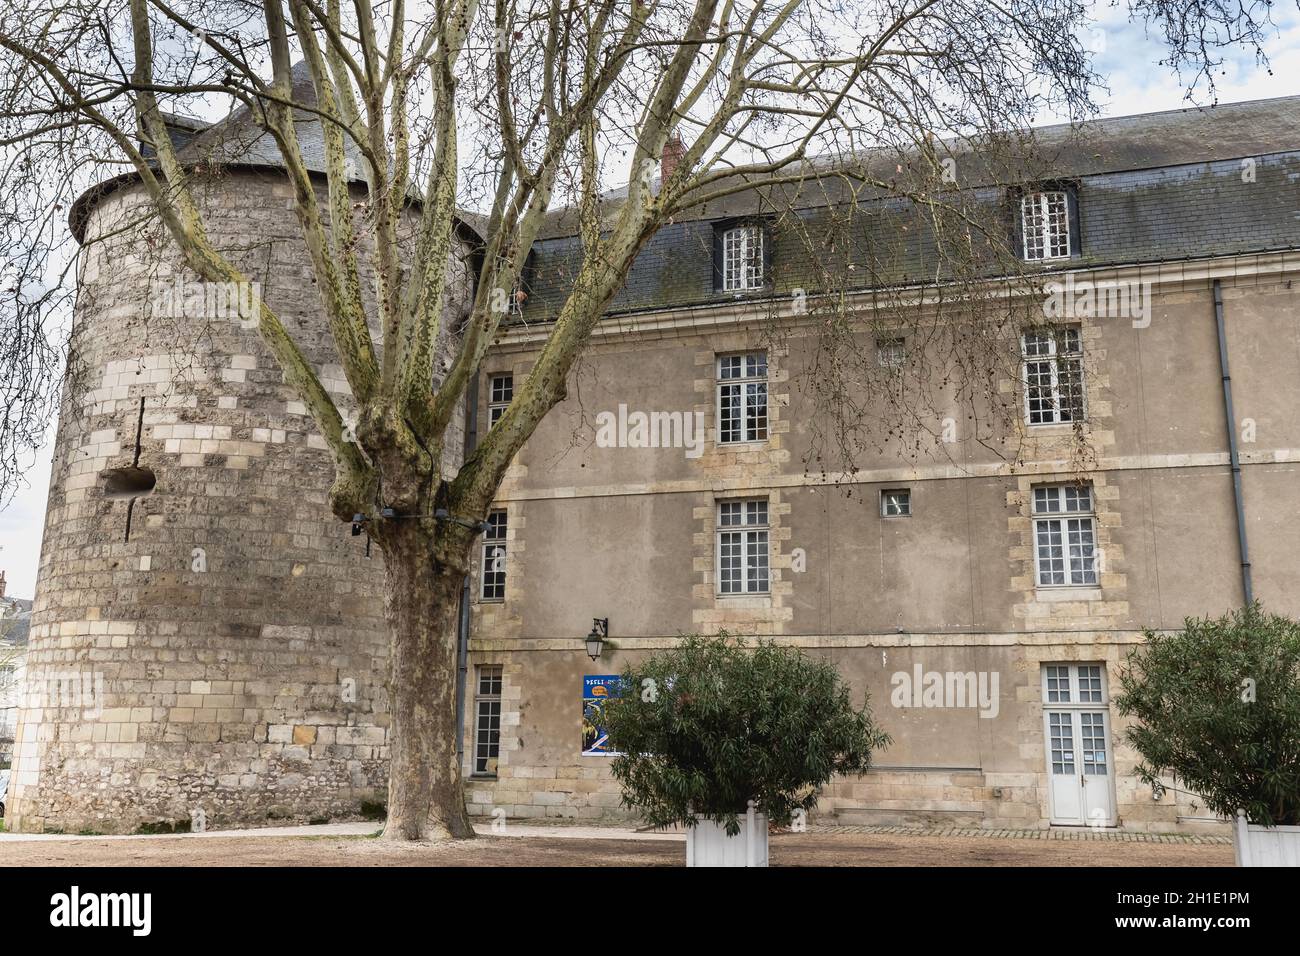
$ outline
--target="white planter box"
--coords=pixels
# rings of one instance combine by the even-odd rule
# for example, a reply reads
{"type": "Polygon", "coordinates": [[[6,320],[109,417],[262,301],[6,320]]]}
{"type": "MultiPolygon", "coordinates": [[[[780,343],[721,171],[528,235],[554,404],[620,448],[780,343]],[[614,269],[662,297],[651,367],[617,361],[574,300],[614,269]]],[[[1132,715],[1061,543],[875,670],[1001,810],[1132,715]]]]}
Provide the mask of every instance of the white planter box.
{"type": "Polygon", "coordinates": [[[695,827],[687,827],[686,842],[687,867],[768,867],[768,821],[766,815],[755,811],[751,808],[748,813],[740,818],[740,833],[733,837],[728,837],[723,825],[702,818],[695,827]]]}
{"type": "Polygon", "coordinates": [[[1244,811],[1239,810],[1234,825],[1234,845],[1237,866],[1246,867],[1300,867],[1300,826],[1265,827],[1248,823],[1244,811]]]}

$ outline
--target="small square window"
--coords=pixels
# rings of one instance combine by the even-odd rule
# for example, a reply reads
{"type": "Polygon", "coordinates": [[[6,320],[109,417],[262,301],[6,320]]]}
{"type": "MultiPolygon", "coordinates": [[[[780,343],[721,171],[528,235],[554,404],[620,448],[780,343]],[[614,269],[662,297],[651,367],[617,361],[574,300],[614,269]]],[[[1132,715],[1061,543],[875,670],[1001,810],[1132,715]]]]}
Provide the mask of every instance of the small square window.
{"type": "Polygon", "coordinates": [[[877,365],[882,368],[899,368],[903,366],[906,358],[905,340],[901,338],[877,338],[876,343],[877,365]]]}
{"type": "Polygon", "coordinates": [[[881,491],[881,517],[904,517],[911,516],[910,489],[892,489],[881,491]]]}

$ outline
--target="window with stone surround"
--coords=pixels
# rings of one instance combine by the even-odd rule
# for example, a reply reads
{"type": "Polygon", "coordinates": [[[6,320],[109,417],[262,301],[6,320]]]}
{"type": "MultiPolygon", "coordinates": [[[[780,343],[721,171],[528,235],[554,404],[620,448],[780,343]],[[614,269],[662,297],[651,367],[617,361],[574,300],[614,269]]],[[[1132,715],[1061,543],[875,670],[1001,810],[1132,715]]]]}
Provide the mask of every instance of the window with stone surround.
{"type": "Polygon", "coordinates": [[[766,352],[749,353],[719,356],[717,360],[718,442],[724,444],[765,441],[768,437],[768,368],[766,352]]]}
{"type": "Polygon", "coordinates": [[[1042,485],[1033,487],[1033,510],[1035,573],[1037,587],[1097,586],[1098,582],[1093,489],[1091,483],[1057,485],[1042,485]]]}
{"type": "Polygon", "coordinates": [[[1031,425],[1061,424],[1082,421],[1085,416],[1081,337],[1080,328],[1073,326],[1053,328],[1035,328],[1024,330],[1021,340],[1027,423],[1031,425]]]}
{"type": "Polygon", "coordinates": [[[495,425],[512,401],[513,395],[513,376],[510,372],[491,376],[489,382],[489,402],[488,406],[489,428],[495,425]]]}
{"type": "Polygon", "coordinates": [[[1026,261],[1042,261],[1067,258],[1071,257],[1070,212],[1069,194],[1063,190],[1043,190],[1024,193],[1020,199],[1021,232],[1023,256],[1026,261]]]}
{"type": "Polygon", "coordinates": [[[765,594],[769,593],[769,505],[766,499],[730,500],[717,502],[717,569],[718,593],[722,595],[765,594]]]}
{"type": "Polygon", "coordinates": [[[495,776],[497,772],[500,738],[503,674],[502,665],[479,665],[476,673],[474,763],[473,773],[477,776],[495,776]]]}
{"type": "Polygon", "coordinates": [[[487,517],[487,527],[483,536],[480,596],[482,601],[503,601],[505,597],[506,575],[506,560],[507,514],[506,510],[493,510],[487,517]]]}

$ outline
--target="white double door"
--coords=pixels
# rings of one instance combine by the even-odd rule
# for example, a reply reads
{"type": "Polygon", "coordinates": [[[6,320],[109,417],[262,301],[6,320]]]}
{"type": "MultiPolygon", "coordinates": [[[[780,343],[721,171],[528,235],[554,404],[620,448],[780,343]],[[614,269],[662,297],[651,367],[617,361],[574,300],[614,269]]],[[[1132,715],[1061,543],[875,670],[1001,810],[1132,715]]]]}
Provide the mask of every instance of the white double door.
{"type": "Polygon", "coordinates": [[[1071,825],[1114,826],[1116,822],[1114,808],[1113,768],[1109,743],[1109,714],[1103,710],[1049,710],[1045,712],[1045,727],[1048,749],[1050,815],[1052,824],[1071,825]]]}

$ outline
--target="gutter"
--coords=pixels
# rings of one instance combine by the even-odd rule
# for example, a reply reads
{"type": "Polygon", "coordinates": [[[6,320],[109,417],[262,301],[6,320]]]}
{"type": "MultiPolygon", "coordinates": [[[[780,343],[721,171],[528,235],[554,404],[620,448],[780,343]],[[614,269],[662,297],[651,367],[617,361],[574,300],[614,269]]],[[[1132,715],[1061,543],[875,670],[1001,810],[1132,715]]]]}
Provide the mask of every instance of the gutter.
{"type": "Polygon", "coordinates": [[[1233,402],[1226,335],[1221,280],[1213,279],[1213,295],[1225,413],[1227,428],[1235,510],[1238,535],[1238,543],[1244,599],[1247,606],[1253,604],[1254,600],[1242,481],[1242,472],[1236,432],[1236,421],[1233,402]]]}

